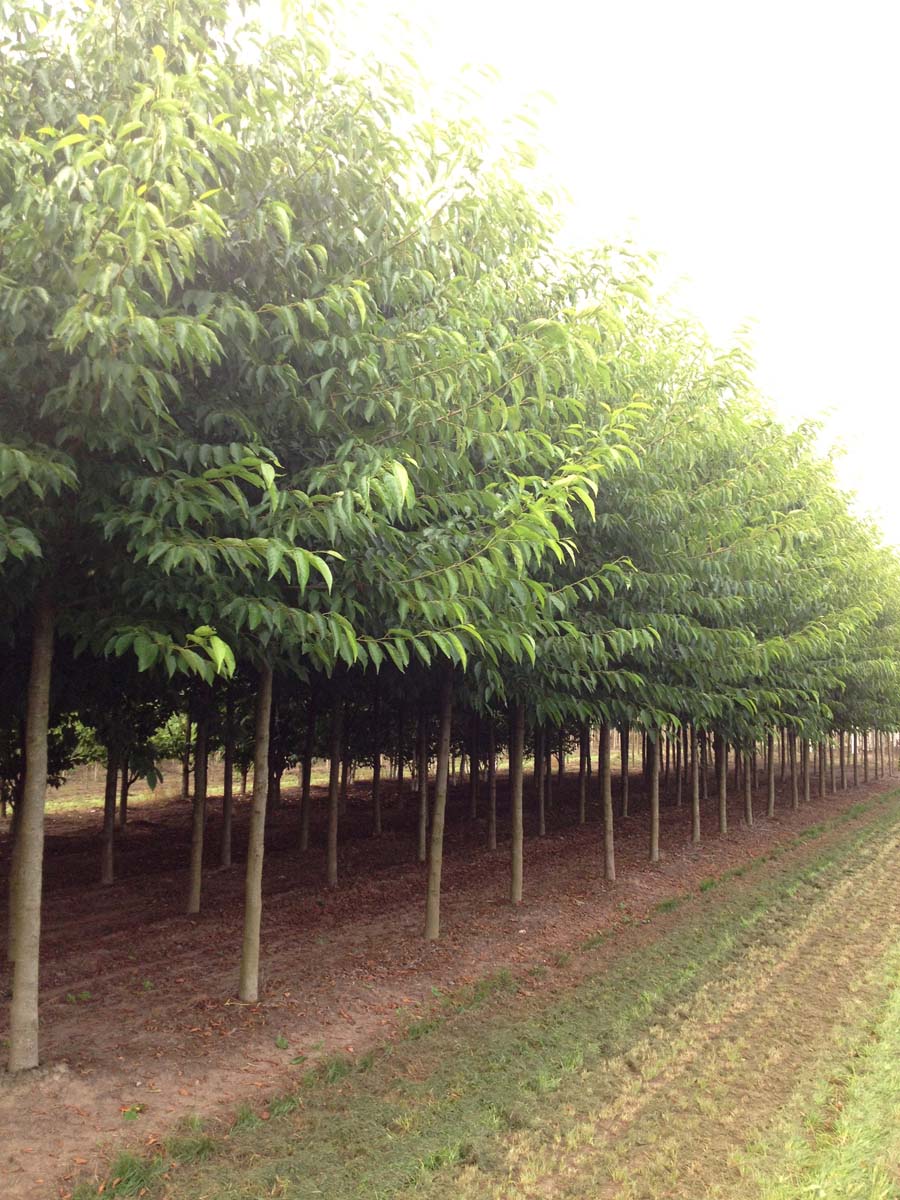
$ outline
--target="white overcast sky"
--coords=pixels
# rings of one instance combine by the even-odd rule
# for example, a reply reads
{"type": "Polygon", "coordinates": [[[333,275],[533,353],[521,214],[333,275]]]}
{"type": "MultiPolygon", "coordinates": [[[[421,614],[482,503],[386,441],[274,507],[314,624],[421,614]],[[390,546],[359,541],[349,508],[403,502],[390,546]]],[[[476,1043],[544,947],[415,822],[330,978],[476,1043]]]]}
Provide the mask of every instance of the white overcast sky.
{"type": "Polygon", "coordinates": [[[686,277],[678,294],[717,340],[727,341],[732,330],[753,319],[759,384],[787,420],[827,414],[826,442],[845,446],[839,477],[858,494],[858,507],[877,516],[889,541],[900,543],[900,388],[898,384],[900,244],[900,5],[862,0],[844,4],[759,0],[617,0],[502,3],[498,0],[365,0],[355,36],[374,45],[389,27],[388,14],[396,10],[430,30],[431,44],[418,57],[434,79],[452,80],[465,64],[491,64],[504,80],[485,107],[486,120],[496,120],[538,91],[549,91],[556,103],[543,107],[540,134],[546,171],[572,196],[571,230],[583,241],[630,234],[638,247],[663,254],[665,280],[686,277]]]}

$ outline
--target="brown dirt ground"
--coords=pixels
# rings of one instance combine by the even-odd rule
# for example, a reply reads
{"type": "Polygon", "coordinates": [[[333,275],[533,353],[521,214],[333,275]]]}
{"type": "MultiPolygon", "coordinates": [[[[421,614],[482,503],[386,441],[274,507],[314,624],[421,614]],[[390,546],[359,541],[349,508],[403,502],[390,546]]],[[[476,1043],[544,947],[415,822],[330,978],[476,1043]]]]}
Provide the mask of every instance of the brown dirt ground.
{"type": "MultiPolygon", "coordinates": [[[[72,1180],[122,1144],[151,1145],[184,1116],[200,1113],[225,1119],[244,1101],[264,1109],[266,1098],[289,1089],[299,1069],[290,1059],[305,1053],[305,1066],[330,1052],[357,1052],[387,1039],[439,989],[455,988],[503,968],[517,972],[545,962],[627,916],[641,917],[661,900],[694,890],[700,881],[749,860],[894,781],[874,782],[790,811],[782,795],[774,821],[760,814],[751,830],[741,824],[742,799],[732,796],[729,836],[717,835],[712,797],[705,807],[702,845],[688,844],[688,809],[664,806],[661,825],[662,862],[655,868],[646,863],[647,817],[642,801],[617,828],[618,883],[604,884],[596,804],[585,828],[573,823],[575,778],[569,777],[546,838],[527,837],[525,903],[514,911],[507,905],[508,847],[485,851],[485,822],[461,820],[468,798],[453,796],[445,849],[442,941],[432,945],[421,940],[425,868],[416,865],[413,803],[388,806],[384,836],[369,838],[365,788],[358,788],[342,828],[341,887],[332,893],[324,885],[324,828],[315,823],[310,851],[297,852],[297,816],[291,793],[268,834],[263,927],[263,1000],[251,1006],[235,1001],[241,927],[243,870],[217,870],[218,804],[212,800],[202,916],[184,916],[190,831],[189,808],[176,800],[141,803],[117,849],[118,883],[99,890],[99,823],[96,811],[49,813],[47,829],[41,1006],[42,1058],[47,1065],[23,1077],[0,1076],[0,1172],[4,1200],[45,1200],[68,1195],[72,1180]],[[137,1121],[125,1122],[125,1110],[143,1105],[137,1121]]],[[[242,864],[247,829],[247,806],[239,806],[235,831],[235,860],[242,864]]],[[[0,844],[0,870],[6,875],[9,849],[6,838],[0,844]]],[[[499,828],[504,831],[505,797],[501,780],[499,828]]],[[[0,1039],[6,1035],[6,1011],[0,1017],[0,1039]]]]}

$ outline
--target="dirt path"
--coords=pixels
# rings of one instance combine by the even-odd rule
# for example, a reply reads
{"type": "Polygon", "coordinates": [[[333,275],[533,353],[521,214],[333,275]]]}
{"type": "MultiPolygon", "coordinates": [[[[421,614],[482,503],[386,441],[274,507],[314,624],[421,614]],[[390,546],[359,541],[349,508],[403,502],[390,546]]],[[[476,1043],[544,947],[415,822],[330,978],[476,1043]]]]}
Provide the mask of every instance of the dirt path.
{"type": "MultiPolygon", "coordinates": [[[[319,847],[302,857],[294,851],[293,814],[288,809],[270,838],[266,879],[264,1003],[245,1007],[234,1002],[242,881],[240,870],[207,873],[203,918],[191,921],[181,914],[188,831],[187,813],[178,803],[142,812],[120,852],[121,882],[101,892],[91,888],[97,865],[97,834],[62,818],[50,827],[42,999],[45,1060],[52,1064],[24,1079],[0,1078],[0,1168],[4,1200],[43,1200],[68,1194],[72,1180],[114,1146],[154,1144],[183,1116],[202,1113],[227,1119],[243,1101],[259,1102],[292,1086],[301,1067],[335,1051],[359,1051],[388,1039],[439,990],[453,989],[504,967],[518,974],[554,962],[592,934],[634,921],[672,897],[696,891],[702,880],[733,870],[891,785],[887,781],[812,804],[743,830],[735,799],[732,835],[717,837],[709,811],[700,848],[686,844],[686,810],[664,809],[662,865],[652,870],[646,864],[646,815],[638,812],[622,825],[617,841],[620,881],[612,888],[601,881],[598,827],[561,824],[545,839],[528,840],[525,904],[513,913],[506,903],[506,851],[490,854],[479,845],[483,829],[461,824],[448,830],[443,941],[427,946],[421,938],[422,870],[410,862],[413,837],[399,820],[379,841],[363,837],[366,814],[351,819],[342,856],[343,886],[337,894],[324,890],[319,847]]],[[[597,1121],[638,1128],[639,1119],[623,1113],[598,1114],[597,1121]]]]}

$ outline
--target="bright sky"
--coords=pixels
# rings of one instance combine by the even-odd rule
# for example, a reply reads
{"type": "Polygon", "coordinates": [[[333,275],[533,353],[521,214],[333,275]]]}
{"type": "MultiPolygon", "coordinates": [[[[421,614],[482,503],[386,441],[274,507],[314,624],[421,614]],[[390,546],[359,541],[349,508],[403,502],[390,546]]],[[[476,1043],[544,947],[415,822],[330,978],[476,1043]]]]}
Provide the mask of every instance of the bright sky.
{"type": "Polygon", "coordinates": [[[571,228],[580,240],[612,239],[629,232],[638,247],[663,253],[665,280],[687,277],[678,294],[718,341],[752,318],[760,384],[786,420],[827,414],[826,442],[845,446],[839,477],[858,494],[858,508],[876,514],[889,541],[900,543],[900,389],[898,385],[900,242],[900,71],[896,65],[900,10],[885,1],[796,0],[553,0],[366,0],[358,36],[377,40],[393,10],[432,30],[432,46],[419,57],[432,76],[451,80],[465,63],[490,63],[503,77],[484,115],[492,121],[541,90],[553,95],[540,123],[547,170],[572,196],[571,228]]]}

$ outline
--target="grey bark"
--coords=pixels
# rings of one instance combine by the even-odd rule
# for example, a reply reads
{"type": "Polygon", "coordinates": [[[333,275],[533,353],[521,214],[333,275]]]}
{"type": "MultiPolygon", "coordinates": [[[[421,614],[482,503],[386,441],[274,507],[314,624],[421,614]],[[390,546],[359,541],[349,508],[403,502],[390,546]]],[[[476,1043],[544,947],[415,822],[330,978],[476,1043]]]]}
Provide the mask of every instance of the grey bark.
{"type": "MultiPolygon", "coordinates": [[[[187,913],[191,915],[199,913],[201,905],[202,875],[207,793],[207,761],[209,721],[208,714],[204,712],[197,720],[194,756],[194,789],[191,851],[187,913]]],[[[256,786],[256,770],[254,776],[254,790],[256,786]]]]}
{"type": "Polygon", "coordinates": [[[265,666],[260,673],[256,704],[254,754],[254,778],[246,873],[243,939],[239,979],[239,1000],[252,1003],[258,999],[259,981],[260,933],[262,908],[262,873],[263,869],[268,778],[268,764],[272,695],[272,669],[265,666]]]}
{"type": "Polygon", "coordinates": [[[513,904],[521,904],[523,893],[523,809],[525,712],[523,703],[516,703],[511,706],[509,766],[510,775],[511,835],[511,875],[510,898],[513,904]]]}
{"type": "Polygon", "coordinates": [[[336,888],[338,884],[338,836],[343,727],[344,705],[342,698],[337,698],[333,704],[330,735],[329,755],[328,827],[327,834],[327,884],[329,888],[336,888]]]}
{"type": "Polygon", "coordinates": [[[610,741],[610,731],[608,722],[604,721],[600,727],[600,755],[601,793],[604,828],[604,876],[607,881],[616,881],[615,863],[613,809],[612,792],[610,741]]]}
{"type": "Polygon", "coordinates": [[[425,938],[430,941],[439,938],[443,839],[448,781],[452,719],[453,677],[449,666],[445,671],[440,690],[438,747],[434,796],[432,815],[426,903],[425,938]]]}
{"type": "Polygon", "coordinates": [[[38,1005],[44,820],[47,780],[49,703],[54,639],[54,610],[47,591],[42,591],[36,599],[32,630],[32,647],[26,706],[23,786],[17,808],[10,878],[10,955],[12,962],[8,1069],[12,1073],[36,1067],[39,1061],[38,1005]]]}

